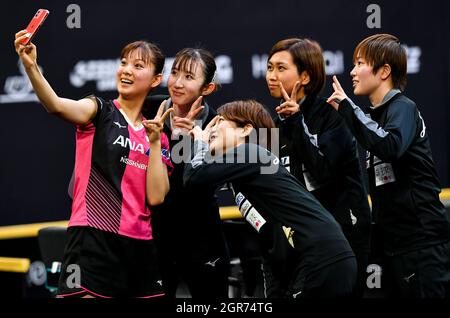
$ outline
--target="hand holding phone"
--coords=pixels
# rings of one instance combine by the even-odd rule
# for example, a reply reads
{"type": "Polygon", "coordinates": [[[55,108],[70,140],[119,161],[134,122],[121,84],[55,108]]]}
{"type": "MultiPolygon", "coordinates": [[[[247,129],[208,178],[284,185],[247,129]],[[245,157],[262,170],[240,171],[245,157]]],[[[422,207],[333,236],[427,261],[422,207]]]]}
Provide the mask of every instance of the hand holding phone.
{"type": "Polygon", "coordinates": [[[49,14],[49,11],[45,9],[39,9],[34,16],[28,25],[26,29],[29,35],[29,36],[22,41],[21,44],[25,45],[29,44],[49,14]]]}

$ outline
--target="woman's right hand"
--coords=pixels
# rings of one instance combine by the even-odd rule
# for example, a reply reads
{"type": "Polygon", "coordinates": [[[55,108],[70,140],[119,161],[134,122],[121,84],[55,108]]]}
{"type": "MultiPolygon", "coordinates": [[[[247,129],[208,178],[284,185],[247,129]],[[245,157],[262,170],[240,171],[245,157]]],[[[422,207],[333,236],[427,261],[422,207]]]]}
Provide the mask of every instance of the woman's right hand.
{"type": "Polygon", "coordinates": [[[148,138],[150,143],[154,143],[155,142],[160,141],[161,135],[162,130],[163,132],[165,120],[174,109],[172,108],[167,109],[164,113],[164,111],[167,100],[164,100],[161,104],[154,119],[152,120],[147,120],[141,121],[146,130],[148,138]]]}
{"type": "Polygon", "coordinates": [[[339,103],[343,100],[347,98],[348,98],[340,83],[335,75],[333,77],[333,81],[332,86],[334,90],[333,94],[327,99],[327,103],[329,103],[336,110],[340,109],[339,108],[339,103]]]}
{"type": "Polygon", "coordinates": [[[37,50],[35,45],[30,42],[29,44],[25,45],[21,44],[21,42],[29,36],[29,34],[27,30],[21,30],[15,34],[15,42],[14,40],[15,49],[21,60],[25,68],[28,68],[33,66],[37,64],[37,50]]]}

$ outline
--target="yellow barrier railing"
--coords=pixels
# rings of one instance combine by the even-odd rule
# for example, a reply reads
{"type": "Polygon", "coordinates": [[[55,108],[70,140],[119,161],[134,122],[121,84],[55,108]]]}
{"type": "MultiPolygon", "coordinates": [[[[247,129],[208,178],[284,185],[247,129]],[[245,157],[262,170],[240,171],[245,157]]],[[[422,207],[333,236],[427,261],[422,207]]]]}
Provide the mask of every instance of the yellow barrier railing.
{"type": "Polygon", "coordinates": [[[450,188],[445,188],[444,190],[443,188],[440,194],[440,200],[442,201],[446,208],[449,208],[450,206],[450,188]]]}
{"type": "Polygon", "coordinates": [[[4,257],[0,257],[0,271],[9,272],[23,273],[27,273],[29,269],[30,265],[30,260],[26,258],[18,258],[4,257]]]}
{"type": "Polygon", "coordinates": [[[6,226],[0,226],[0,240],[21,238],[36,237],[40,229],[51,226],[58,226],[67,227],[69,221],[57,221],[51,222],[38,223],[18,225],[6,226]]]}
{"type": "MultiPolygon", "coordinates": [[[[221,207],[220,210],[221,219],[224,220],[231,219],[235,219],[242,218],[242,216],[239,210],[236,206],[228,206],[226,207],[221,207]]],[[[440,196],[440,200],[442,201],[446,208],[450,208],[450,188],[446,188],[441,190],[440,196]]],[[[371,204],[371,201],[370,196],[368,196],[369,204],[371,204]]]]}
{"type": "MultiPolygon", "coordinates": [[[[36,237],[40,229],[51,226],[56,226],[67,227],[69,221],[56,221],[54,222],[50,222],[29,224],[8,226],[4,226],[0,227],[0,240],[36,237]]],[[[0,271],[23,273],[29,272],[30,260],[26,258],[22,258],[0,257],[0,271]]],[[[220,207],[220,215],[222,220],[238,219],[242,217],[237,207],[233,206],[228,206],[224,207],[220,207]]],[[[440,195],[441,200],[448,208],[450,205],[450,189],[443,189],[440,195]]]]}
{"type": "MultiPolygon", "coordinates": [[[[8,226],[0,226],[0,240],[32,237],[36,237],[39,230],[45,227],[54,226],[58,226],[67,227],[69,221],[57,221],[51,222],[29,224],[8,226]]],[[[220,215],[222,220],[238,219],[242,217],[237,207],[235,206],[227,206],[223,207],[220,207],[220,215]]],[[[442,202],[447,206],[445,207],[450,207],[450,187],[442,190],[440,194],[440,198],[442,202]]]]}

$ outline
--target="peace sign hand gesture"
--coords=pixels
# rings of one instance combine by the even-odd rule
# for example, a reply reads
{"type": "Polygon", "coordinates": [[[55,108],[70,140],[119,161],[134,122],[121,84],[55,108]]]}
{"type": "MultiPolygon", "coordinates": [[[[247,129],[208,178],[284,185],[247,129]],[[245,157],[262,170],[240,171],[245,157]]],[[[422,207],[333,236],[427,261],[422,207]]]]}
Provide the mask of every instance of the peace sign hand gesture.
{"type": "Polygon", "coordinates": [[[340,102],[345,99],[348,98],[340,83],[335,75],[333,77],[333,84],[332,84],[334,91],[332,95],[327,99],[327,102],[337,110],[338,110],[340,102]]]}
{"type": "Polygon", "coordinates": [[[206,106],[201,105],[203,97],[204,96],[199,96],[192,105],[189,112],[188,113],[185,117],[174,116],[173,119],[173,124],[174,128],[178,128],[181,133],[188,134],[190,130],[194,127],[194,122],[198,116],[202,111],[205,107],[206,106]]]}
{"type": "Polygon", "coordinates": [[[156,142],[160,140],[161,131],[163,130],[164,124],[167,117],[173,110],[173,108],[168,109],[163,113],[167,100],[164,100],[161,104],[154,119],[152,120],[145,120],[141,122],[144,126],[146,130],[148,138],[149,138],[149,142],[152,143],[156,142]]]}
{"type": "Polygon", "coordinates": [[[280,105],[275,109],[277,113],[283,117],[288,117],[300,111],[300,106],[297,102],[297,91],[300,85],[300,81],[297,81],[294,86],[290,97],[289,96],[284,88],[283,84],[281,82],[279,83],[281,92],[285,101],[285,102],[280,105]]]}

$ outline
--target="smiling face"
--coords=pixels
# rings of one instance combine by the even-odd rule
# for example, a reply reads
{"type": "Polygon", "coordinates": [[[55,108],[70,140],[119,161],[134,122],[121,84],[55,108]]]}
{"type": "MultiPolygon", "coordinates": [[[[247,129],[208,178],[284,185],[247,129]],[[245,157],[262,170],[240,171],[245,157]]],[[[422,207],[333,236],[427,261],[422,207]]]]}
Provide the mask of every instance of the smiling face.
{"type": "Polygon", "coordinates": [[[213,155],[220,155],[233,148],[245,142],[245,136],[243,133],[244,128],[238,127],[236,123],[232,121],[226,119],[222,116],[220,116],[215,126],[212,128],[209,140],[209,149],[213,155]]]}
{"type": "Polygon", "coordinates": [[[363,95],[370,96],[375,93],[380,86],[382,82],[381,73],[382,70],[380,69],[374,74],[372,66],[361,56],[357,56],[354,63],[354,67],[350,73],[352,79],[353,89],[355,95],[363,95]]]}
{"type": "Polygon", "coordinates": [[[155,67],[151,61],[146,61],[138,49],[132,51],[127,55],[122,57],[119,67],[116,73],[116,85],[120,96],[125,99],[129,99],[143,96],[145,97],[151,89],[159,84],[158,78],[160,74],[155,75],[154,73],[155,67]]]}
{"type": "MultiPolygon", "coordinates": [[[[268,62],[266,74],[266,81],[268,85],[269,90],[272,97],[279,99],[283,98],[279,84],[281,82],[288,95],[291,95],[293,87],[297,81],[302,81],[297,67],[294,63],[291,53],[285,50],[283,51],[279,51],[272,55],[268,62]]],[[[304,96],[299,96],[297,97],[301,98],[304,96]]]]}
{"type": "Polygon", "coordinates": [[[173,103],[182,106],[191,106],[194,101],[200,96],[204,94],[204,86],[205,80],[202,62],[196,61],[192,61],[183,67],[176,65],[173,66],[168,79],[168,89],[173,103]]]}

